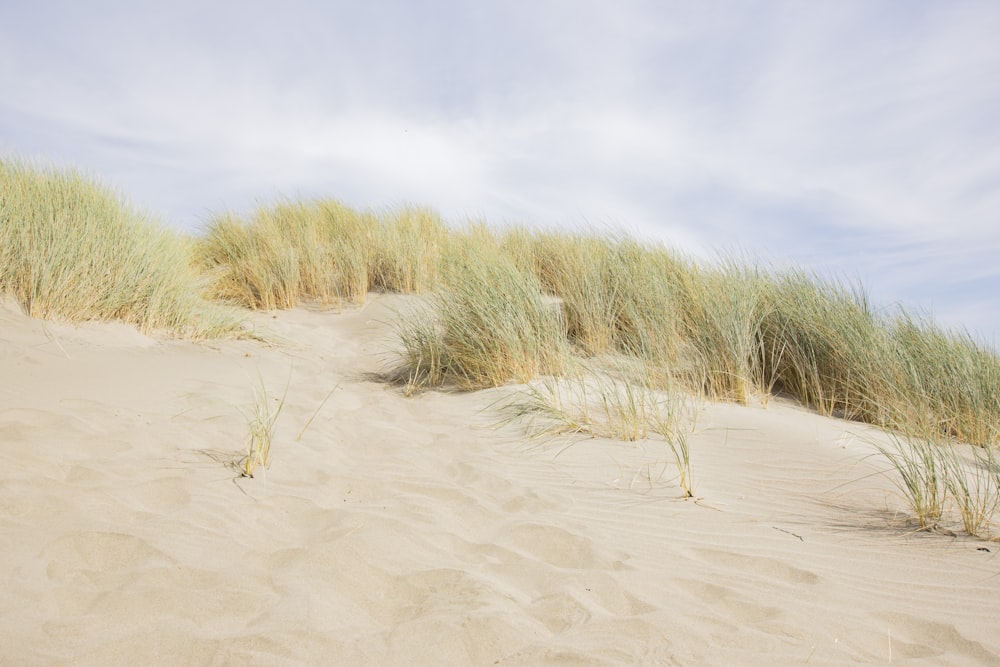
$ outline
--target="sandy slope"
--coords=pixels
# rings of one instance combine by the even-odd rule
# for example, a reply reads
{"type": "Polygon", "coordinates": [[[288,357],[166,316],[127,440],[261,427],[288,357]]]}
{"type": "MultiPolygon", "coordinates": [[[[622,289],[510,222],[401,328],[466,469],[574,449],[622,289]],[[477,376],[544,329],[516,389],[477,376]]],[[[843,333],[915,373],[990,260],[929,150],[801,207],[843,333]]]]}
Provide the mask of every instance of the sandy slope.
{"type": "Polygon", "coordinates": [[[300,310],[254,319],[286,342],[271,347],[248,341],[200,343],[152,340],[118,325],[67,326],[25,319],[9,302],[0,312],[0,572],[0,664],[322,664],[426,665],[650,664],[661,665],[1000,664],[1000,543],[910,532],[891,482],[878,475],[866,429],[774,403],[769,409],[705,406],[691,441],[699,502],[682,501],[662,443],[629,444],[600,440],[529,442],[520,427],[488,428],[498,419],[489,406],[512,388],[465,395],[431,392],[409,399],[365,375],[382,367],[395,297],[374,297],[364,309],[339,314],[300,310]],[[259,375],[275,395],[292,379],[267,475],[243,480],[234,471],[245,437],[251,390],[259,375]],[[329,392],[337,387],[299,443],[294,438],[329,392]]]}

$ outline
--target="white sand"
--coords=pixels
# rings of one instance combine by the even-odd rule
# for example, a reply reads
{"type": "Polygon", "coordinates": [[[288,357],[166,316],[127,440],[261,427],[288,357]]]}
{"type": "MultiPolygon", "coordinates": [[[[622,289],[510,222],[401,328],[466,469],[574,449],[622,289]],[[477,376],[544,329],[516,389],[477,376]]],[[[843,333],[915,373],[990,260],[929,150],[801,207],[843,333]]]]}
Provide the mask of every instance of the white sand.
{"type": "Polygon", "coordinates": [[[683,501],[663,443],[527,440],[521,427],[489,428],[498,418],[488,407],[512,388],[469,394],[430,392],[411,398],[364,375],[383,367],[395,297],[374,297],[365,308],[340,314],[300,309],[254,320],[287,341],[270,347],[249,341],[197,343],[153,340],[121,325],[72,326],[29,320],[8,302],[0,311],[0,619],[0,665],[161,665],[285,664],[396,665],[689,665],[1000,664],[1000,543],[911,531],[899,495],[864,439],[870,430],[774,402],[768,409],[715,405],[703,409],[691,445],[698,502],[683,501]],[[244,446],[253,386],[261,375],[271,393],[279,396],[292,375],[267,474],[243,480],[235,470],[244,446]],[[300,441],[295,437],[333,387],[334,392],[300,441]]]}

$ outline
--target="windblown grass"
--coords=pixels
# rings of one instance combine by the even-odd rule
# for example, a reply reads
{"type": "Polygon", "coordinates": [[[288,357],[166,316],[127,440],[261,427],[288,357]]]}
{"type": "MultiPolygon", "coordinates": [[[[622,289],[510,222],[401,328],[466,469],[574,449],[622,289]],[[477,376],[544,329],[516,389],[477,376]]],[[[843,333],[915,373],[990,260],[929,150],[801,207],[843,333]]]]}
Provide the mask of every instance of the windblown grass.
{"type": "MultiPolygon", "coordinates": [[[[6,158],[0,161],[0,292],[14,296],[29,315],[73,320],[112,319],[191,336],[219,336],[239,329],[231,312],[203,298],[205,288],[219,301],[262,309],[288,308],[305,299],[335,304],[363,302],[371,289],[423,294],[425,305],[399,323],[400,367],[389,375],[413,388],[447,384],[472,389],[559,375],[576,366],[574,359],[626,358],[642,370],[640,385],[617,386],[623,414],[648,412],[643,392],[683,388],[704,399],[746,402],[782,393],[823,414],[844,417],[919,436],[885,453],[920,499],[918,514],[933,520],[942,487],[962,505],[969,498],[970,525],[1000,496],[993,476],[958,478],[940,443],[961,442],[979,446],[976,470],[995,471],[993,447],[1000,445],[1000,356],[967,334],[952,332],[901,308],[889,312],[872,306],[864,289],[800,271],[777,272],[745,261],[698,263],[622,234],[571,234],[485,227],[447,228],[432,210],[412,207],[361,213],[333,200],[287,201],[260,207],[246,219],[228,213],[212,218],[203,237],[192,241],[164,230],[108,189],[71,170],[40,169],[6,158]]],[[[625,419],[619,437],[639,437],[645,427],[630,430],[625,419]]]]}
{"type": "Polygon", "coordinates": [[[247,452],[243,462],[242,475],[246,477],[253,478],[257,468],[266,470],[270,463],[270,453],[273,440],[275,424],[283,409],[291,379],[289,374],[289,381],[280,399],[269,396],[262,377],[259,377],[259,385],[253,389],[253,405],[252,412],[246,415],[248,425],[247,452]]]}
{"type": "Polygon", "coordinates": [[[657,433],[667,444],[677,469],[679,483],[688,497],[693,497],[694,490],[687,436],[692,420],[691,402],[686,394],[654,390],[643,376],[643,369],[631,368],[620,360],[606,369],[588,363],[576,363],[573,369],[561,377],[546,376],[527,385],[502,406],[507,421],[525,421],[530,437],[570,434],[586,434],[596,437],[631,441],[644,440],[657,433]]]}
{"type": "MultiPolygon", "coordinates": [[[[914,404],[924,413],[940,434],[959,441],[986,446],[1000,444],[1000,356],[977,343],[969,334],[947,332],[926,317],[916,317],[901,311],[891,322],[889,331],[902,367],[899,373],[903,378],[895,389],[903,405],[914,404]]],[[[914,408],[884,420],[896,428],[912,424],[914,408]]],[[[884,404],[892,402],[883,398],[884,404]]]]}
{"type": "Polygon", "coordinates": [[[687,386],[706,398],[730,400],[746,404],[756,394],[766,395],[775,381],[766,363],[766,342],[762,334],[762,322],[768,307],[766,300],[769,285],[757,270],[734,263],[728,263],[721,266],[704,268],[689,263],[671,276],[682,307],[678,316],[682,324],[682,335],[687,347],[688,366],[683,378],[687,386]]]}
{"type": "Polygon", "coordinates": [[[426,209],[404,208],[377,215],[370,212],[358,212],[334,200],[317,200],[308,202],[283,201],[271,206],[261,206],[247,220],[228,213],[215,216],[210,222],[200,248],[201,261],[214,277],[215,297],[247,307],[267,310],[292,308],[303,298],[329,304],[363,303],[370,290],[422,292],[437,284],[440,261],[440,247],[446,237],[445,228],[436,214],[426,209]]]}
{"type": "Polygon", "coordinates": [[[925,429],[900,433],[889,431],[889,445],[878,442],[872,443],[896,472],[895,482],[918,522],[922,530],[936,527],[952,502],[957,507],[964,530],[971,536],[987,536],[1000,506],[1000,462],[991,448],[958,444],[941,436],[937,429],[925,429]]]}
{"type": "Polygon", "coordinates": [[[875,443],[876,448],[889,462],[898,474],[897,485],[918,520],[921,529],[927,529],[936,525],[943,513],[947,497],[948,488],[946,477],[949,471],[944,448],[929,440],[916,436],[899,435],[890,432],[890,445],[875,443]]]}
{"type": "Polygon", "coordinates": [[[0,159],[0,292],[12,295],[30,316],[71,320],[118,320],[138,326],[141,330],[164,329],[184,336],[209,337],[232,333],[239,328],[236,316],[201,297],[200,277],[191,265],[190,248],[184,239],[160,227],[109,189],[75,171],[40,168],[14,160],[0,159]]]}
{"type": "Polygon", "coordinates": [[[951,444],[949,454],[946,458],[946,468],[945,483],[949,493],[956,503],[961,517],[964,530],[971,536],[988,536],[992,522],[1000,509],[1000,462],[991,448],[970,447],[971,460],[963,459],[959,453],[957,445],[951,444]]]}
{"type": "MultiPolygon", "coordinates": [[[[462,314],[480,312],[457,298],[458,294],[506,292],[506,283],[517,273],[531,277],[543,294],[561,303],[564,337],[574,354],[583,358],[618,353],[641,361],[651,382],[664,387],[680,385],[706,399],[746,403],[756,397],[764,403],[775,393],[791,396],[818,412],[893,428],[930,424],[942,434],[978,445],[995,445],[1000,437],[1000,358],[968,337],[943,331],[927,319],[913,317],[901,309],[889,314],[872,306],[863,288],[799,271],[776,272],[735,260],[701,266],[656,246],[641,244],[627,237],[527,232],[518,228],[501,234],[478,228],[454,233],[441,247],[442,266],[463,266],[441,284],[450,297],[432,296],[431,310],[444,311],[428,317],[457,331],[462,314]],[[509,262],[502,278],[459,259],[473,247],[484,263],[509,262]]],[[[430,384],[442,383],[445,374],[428,370],[443,367],[445,347],[454,347],[456,338],[442,327],[401,325],[400,338],[415,375],[430,384]]],[[[494,355],[515,349],[489,340],[493,327],[471,326],[460,336],[467,348],[478,335],[480,350],[493,348],[494,355]]],[[[525,333],[538,326],[509,306],[509,334],[522,326],[525,333]]],[[[498,376],[489,382],[466,382],[465,386],[485,386],[500,380],[498,376]]],[[[526,375],[508,372],[505,381],[526,375]]]]}
{"type": "Polygon", "coordinates": [[[444,268],[444,288],[433,294],[428,308],[410,314],[399,322],[399,335],[403,350],[402,367],[393,374],[411,388],[452,383],[463,389],[494,387],[513,381],[525,382],[541,374],[558,374],[563,370],[568,351],[558,313],[545,299],[535,278],[519,270],[509,258],[488,252],[473,243],[456,244],[444,268]]]}
{"type": "Polygon", "coordinates": [[[664,249],[646,247],[624,236],[602,238],[595,235],[553,234],[539,234],[533,241],[531,268],[546,292],[563,300],[568,339],[582,355],[621,353],[644,359],[651,368],[672,365],[677,359],[679,336],[675,291],[668,278],[679,270],[680,261],[664,249]]]}

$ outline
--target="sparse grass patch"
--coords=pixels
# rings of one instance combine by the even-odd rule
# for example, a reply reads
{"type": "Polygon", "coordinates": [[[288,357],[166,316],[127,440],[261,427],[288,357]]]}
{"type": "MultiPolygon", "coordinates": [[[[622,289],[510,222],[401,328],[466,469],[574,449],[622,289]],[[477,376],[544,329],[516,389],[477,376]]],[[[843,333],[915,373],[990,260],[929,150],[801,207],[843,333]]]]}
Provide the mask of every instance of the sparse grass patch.
{"type": "Polygon", "coordinates": [[[604,369],[578,362],[572,372],[560,377],[547,376],[529,384],[501,407],[507,421],[524,420],[530,437],[576,433],[627,441],[643,440],[656,433],[667,443],[678,471],[679,483],[689,498],[694,493],[687,433],[692,420],[689,414],[691,407],[687,394],[655,390],[641,377],[644,371],[619,361],[604,369]]]}

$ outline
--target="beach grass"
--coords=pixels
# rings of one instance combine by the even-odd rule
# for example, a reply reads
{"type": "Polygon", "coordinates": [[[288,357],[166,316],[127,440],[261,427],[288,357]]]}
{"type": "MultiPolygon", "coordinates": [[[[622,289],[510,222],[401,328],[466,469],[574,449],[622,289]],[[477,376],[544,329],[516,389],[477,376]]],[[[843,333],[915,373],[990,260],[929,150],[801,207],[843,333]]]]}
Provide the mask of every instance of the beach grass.
{"type": "Polygon", "coordinates": [[[334,199],[320,199],[305,201],[282,200],[272,205],[261,205],[247,218],[228,212],[212,216],[199,246],[199,255],[203,268],[212,276],[215,298],[248,308],[270,310],[291,308],[304,300],[337,305],[364,303],[370,290],[415,293],[428,290],[438,283],[441,248],[447,237],[443,223],[433,210],[410,207],[388,209],[380,213],[357,211],[334,199]]]}
{"type": "Polygon", "coordinates": [[[994,449],[1000,445],[1000,355],[965,332],[946,330],[924,314],[872,304],[864,287],[796,269],[775,270],[748,259],[693,261],[660,244],[641,242],[624,233],[570,232],[472,224],[450,227],[432,209],[413,207],[360,211],[332,199],[284,200],[259,206],[248,216],[220,212],[193,240],[169,231],[110,189],[72,169],[53,169],[5,158],[0,164],[0,292],[17,300],[28,315],[71,320],[117,320],[178,335],[204,337],[240,333],[239,320],[227,306],[272,310],[310,301],[336,305],[363,303],[371,290],[420,294],[420,301],[401,315],[397,328],[399,361],[388,377],[414,389],[447,386],[470,390],[563,376],[570,381],[582,362],[597,368],[604,358],[625,359],[641,378],[604,393],[609,411],[627,415],[613,430],[622,438],[639,437],[650,428],[643,414],[647,393],[684,391],[698,399],[766,403],[774,395],[787,396],[822,414],[865,422],[902,434],[896,446],[884,451],[919,504],[918,514],[933,522],[941,494],[970,499],[970,528],[984,530],[974,516],[999,495],[993,476],[970,477],[963,488],[941,443],[962,443],[980,448],[975,470],[995,471],[994,449]]]}
{"type": "Polygon", "coordinates": [[[518,269],[510,258],[496,253],[487,245],[473,242],[468,238],[453,240],[449,254],[442,266],[442,287],[430,296],[428,307],[401,318],[398,328],[402,349],[402,366],[393,375],[405,379],[410,388],[450,383],[467,390],[499,386],[512,381],[526,382],[540,375],[562,373],[569,351],[558,311],[545,299],[535,277],[518,269]]]}
{"type": "Polygon", "coordinates": [[[291,381],[291,374],[280,399],[269,395],[262,376],[258,376],[258,385],[252,388],[253,405],[251,412],[244,414],[248,427],[246,453],[241,472],[244,477],[253,478],[258,468],[266,470],[270,464],[270,455],[274,434],[275,425],[284,407],[291,381]]]}
{"type": "Polygon", "coordinates": [[[29,316],[73,321],[115,320],[133,324],[143,331],[162,330],[188,337],[212,337],[239,332],[239,318],[232,312],[203,298],[203,278],[193,266],[190,242],[161,226],[106,186],[74,170],[42,167],[14,159],[0,159],[0,292],[14,297],[29,316]]]}
{"type": "Polygon", "coordinates": [[[946,460],[946,450],[936,442],[917,435],[908,435],[889,432],[889,444],[873,443],[878,450],[889,462],[897,474],[894,481],[917,519],[921,529],[928,529],[936,526],[944,511],[948,492],[948,485],[946,480],[949,470],[946,460]]]}
{"type": "Polygon", "coordinates": [[[935,528],[953,504],[958,512],[963,529],[969,536],[988,537],[993,523],[1000,508],[1000,463],[993,448],[966,445],[942,436],[939,430],[926,427],[922,429],[912,429],[906,432],[888,431],[888,443],[872,440],[871,443],[891,465],[889,472],[895,472],[893,479],[922,530],[935,528]]]}
{"type": "Polygon", "coordinates": [[[582,434],[597,438],[607,438],[631,442],[658,436],[666,443],[678,473],[678,481],[688,498],[694,496],[693,478],[687,436],[694,422],[693,406],[688,393],[658,389],[650,383],[643,366],[619,357],[586,362],[577,360],[562,376],[545,376],[526,385],[503,403],[501,410],[505,417],[504,423],[519,421],[524,423],[530,437],[582,434]]]}
{"type": "Polygon", "coordinates": [[[978,447],[968,448],[969,457],[962,457],[958,450],[960,446],[952,444],[946,459],[947,471],[945,478],[946,486],[958,509],[964,529],[971,536],[989,537],[991,526],[1000,509],[1000,463],[993,449],[978,447]]]}
{"type": "Polygon", "coordinates": [[[432,210],[411,207],[360,213],[329,199],[261,207],[249,220],[226,215],[214,217],[199,248],[220,299],[256,308],[288,308],[302,299],[359,303],[370,290],[425,294],[426,307],[412,309],[398,328],[403,361],[411,387],[455,382],[468,389],[529,379],[558,363],[567,350],[580,359],[618,353],[641,361],[651,382],[664,387],[682,386],[704,399],[767,403],[772,395],[787,395],[820,413],[898,429],[919,422],[933,424],[942,434],[982,446],[1000,445],[1000,357],[964,333],[946,331],[929,319],[899,308],[874,307],[862,286],[795,269],[776,271],[744,259],[697,263],[658,244],[642,243],[622,233],[535,231],[517,227],[498,229],[482,224],[448,228],[432,210]],[[539,313],[555,310],[559,316],[562,334],[556,343],[551,323],[542,325],[539,313]]]}

